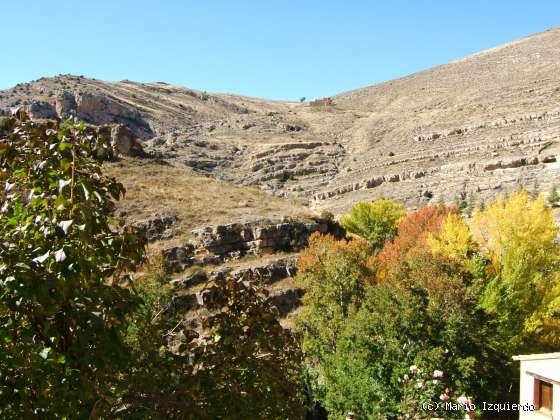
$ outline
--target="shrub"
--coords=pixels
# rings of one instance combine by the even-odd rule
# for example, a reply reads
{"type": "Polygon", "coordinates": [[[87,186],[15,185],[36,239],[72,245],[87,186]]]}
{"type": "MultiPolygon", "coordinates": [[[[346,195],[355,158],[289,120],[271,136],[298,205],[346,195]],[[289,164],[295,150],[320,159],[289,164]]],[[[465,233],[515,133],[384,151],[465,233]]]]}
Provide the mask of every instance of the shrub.
{"type": "Polygon", "coordinates": [[[550,192],[548,197],[547,198],[548,203],[553,207],[558,206],[559,203],[560,205],[560,194],[558,193],[557,186],[553,185],[550,192]]]}
{"type": "Polygon", "coordinates": [[[136,287],[144,302],[130,319],[127,341],[131,346],[133,358],[128,374],[122,378],[127,388],[122,397],[113,406],[113,414],[130,418],[195,419],[234,418],[302,418],[304,411],[301,370],[301,353],[293,335],[282,328],[273,309],[267,301],[265,293],[258,285],[229,278],[219,284],[209,285],[197,295],[210,316],[202,321],[200,328],[185,325],[176,309],[163,262],[155,258],[146,268],[144,273],[136,282],[136,287]]]}

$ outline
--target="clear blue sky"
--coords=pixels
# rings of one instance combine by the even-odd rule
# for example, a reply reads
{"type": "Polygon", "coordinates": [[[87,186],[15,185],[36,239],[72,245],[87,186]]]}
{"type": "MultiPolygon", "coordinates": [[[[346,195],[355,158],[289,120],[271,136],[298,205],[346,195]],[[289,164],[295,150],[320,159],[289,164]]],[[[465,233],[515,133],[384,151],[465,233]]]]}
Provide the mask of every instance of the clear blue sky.
{"type": "Polygon", "coordinates": [[[560,1],[494,0],[394,0],[388,1],[316,0],[255,0],[251,1],[231,0],[168,0],[98,0],[84,1],[40,0],[2,0],[0,15],[2,41],[0,51],[0,89],[11,87],[17,83],[62,73],[80,74],[105,80],[163,81],[211,92],[228,92],[278,99],[297,99],[303,95],[309,98],[333,94],[405,75],[560,25],[560,1]]]}

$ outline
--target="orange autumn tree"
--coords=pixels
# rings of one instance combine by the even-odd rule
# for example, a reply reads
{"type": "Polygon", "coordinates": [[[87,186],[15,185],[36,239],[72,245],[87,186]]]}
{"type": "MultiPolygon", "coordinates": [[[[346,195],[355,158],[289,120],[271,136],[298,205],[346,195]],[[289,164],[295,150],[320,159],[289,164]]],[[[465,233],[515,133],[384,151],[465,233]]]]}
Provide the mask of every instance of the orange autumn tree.
{"type": "Polygon", "coordinates": [[[449,213],[457,213],[457,209],[455,206],[435,205],[420,209],[408,214],[400,223],[398,227],[398,232],[393,242],[386,243],[384,247],[377,257],[379,268],[377,275],[378,279],[383,279],[389,266],[400,260],[407,260],[416,256],[432,252],[426,240],[429,234],[439,233],[444,219],[449,213]]]}

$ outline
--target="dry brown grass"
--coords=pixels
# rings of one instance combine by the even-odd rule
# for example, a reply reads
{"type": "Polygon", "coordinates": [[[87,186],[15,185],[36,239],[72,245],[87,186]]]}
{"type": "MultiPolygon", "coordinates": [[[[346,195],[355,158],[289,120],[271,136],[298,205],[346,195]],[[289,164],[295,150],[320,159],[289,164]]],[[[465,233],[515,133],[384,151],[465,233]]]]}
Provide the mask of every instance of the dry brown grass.
{"type": "Polygon", "coordinates": [[[236,186],[224,182],[194,174],[189,168],[172,166],[151,160],[127,158],[115,163],[105,163],[104,168],[106,174],[117,178],[125,187],[127,191],[124,199],[118,203],[118,213],[131,222],[145,220],[157,214],[172,214],[177,216],[179,234],[172,239],[158,244],[160,246],[182,243],[188,238],[191,230],[197,227],[222,223],[241,222],[263,218],[275,219],[284,216],[304,216],[310,213],[300,202],[271,196],[256,188],[236,186]]]}

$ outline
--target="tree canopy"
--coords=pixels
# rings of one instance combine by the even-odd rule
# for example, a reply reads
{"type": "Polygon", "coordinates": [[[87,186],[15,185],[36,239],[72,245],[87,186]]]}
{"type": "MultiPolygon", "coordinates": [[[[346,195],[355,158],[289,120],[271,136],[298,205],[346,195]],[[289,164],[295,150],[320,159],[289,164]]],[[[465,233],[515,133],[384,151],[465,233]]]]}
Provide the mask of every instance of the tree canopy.
{"type": "Polygon", "coordinates": [[[0,181],[3,187],[0,193],[0,323],[0,393],[6,402],[0,411],[3,416],[15,418],[33,415],[48,417],[81,417],[114,395],[111,378],[126,365],[128,351],[122,340],[126,316],[140,303],[130,290],[121,286],[130,270],[139,262],[144,250],[141,237],[133,228],[118,229],[112,225],[113,200],[120,198],[125,191],[120,183],[101,174],[99,152],[105,146],[85,132],[83,125],[73,120],[40,124],[28,120],[24,114],[9,120],[0,136],[0,181]]]}

